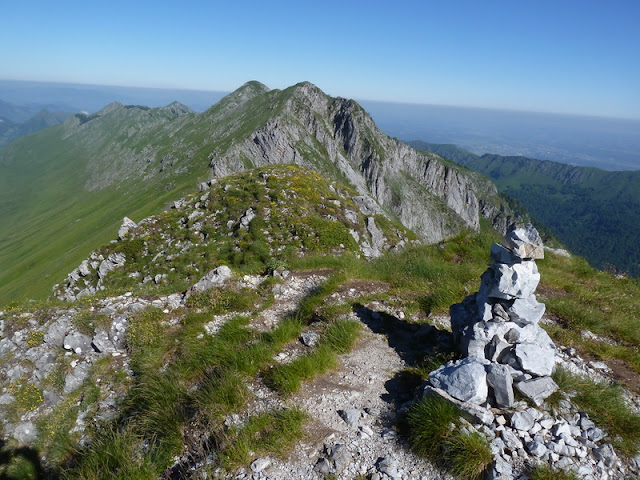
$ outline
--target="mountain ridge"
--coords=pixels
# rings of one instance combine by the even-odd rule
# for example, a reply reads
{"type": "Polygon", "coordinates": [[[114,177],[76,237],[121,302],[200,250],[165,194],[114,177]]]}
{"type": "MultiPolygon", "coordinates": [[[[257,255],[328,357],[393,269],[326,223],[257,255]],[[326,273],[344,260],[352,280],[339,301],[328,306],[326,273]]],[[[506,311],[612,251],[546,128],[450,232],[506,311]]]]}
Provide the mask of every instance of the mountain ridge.
{"type": "Polygon", "coordinates": [[[307,81],[282,90],[271,90],[258,82],[248,82],[200,115],[178,106],[151,109],[114,103],[91,115],[75,114],[64,123],[16,141],[0,150],[1,186],[0,226],[6,234],[0,238],[0,261],[9,266],[0,275],[0,288],[2,298],[44,292],[45,276],[67,272],[115,230],[123,216],[140,219],[157,212],[169,202],[193,190],[202,181],[243,170],[278,163],[294,163],[354,186],[361,194],[371,195],[391,218],[398,219],[431,244],[468,229],[477,230],[482,216],[503,231],[515,218],[493,185],[477,174],[448,163],[434,155],[421,154],[381,133],[367,113],[355,101],[330,97],[307,81]],[[48,265],[39,270],[40,261],[48,265]],[[36,241],[43,236],[50,241],[36,241]]]}

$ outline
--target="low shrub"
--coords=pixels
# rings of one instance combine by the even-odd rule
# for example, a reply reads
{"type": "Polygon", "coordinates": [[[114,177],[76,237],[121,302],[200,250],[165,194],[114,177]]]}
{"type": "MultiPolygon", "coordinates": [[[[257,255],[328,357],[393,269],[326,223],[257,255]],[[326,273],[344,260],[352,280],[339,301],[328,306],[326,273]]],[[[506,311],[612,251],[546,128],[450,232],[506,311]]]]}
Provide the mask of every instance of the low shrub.
{"type": "Polygon", "coordinates": [[[446,441],[445,448],[452,473],[462,478],[470,480],[481,480],[493,462],[493,455],[486,438],[477,432],[467,432],[457,431],[446,441]]]}
{"type": "Polygon", "coordinates": [[[554,469],[547,465],[536,465],[529,473],[529,480],[579,480],[578,476],[572,472],[564,470],[554,469]]]}

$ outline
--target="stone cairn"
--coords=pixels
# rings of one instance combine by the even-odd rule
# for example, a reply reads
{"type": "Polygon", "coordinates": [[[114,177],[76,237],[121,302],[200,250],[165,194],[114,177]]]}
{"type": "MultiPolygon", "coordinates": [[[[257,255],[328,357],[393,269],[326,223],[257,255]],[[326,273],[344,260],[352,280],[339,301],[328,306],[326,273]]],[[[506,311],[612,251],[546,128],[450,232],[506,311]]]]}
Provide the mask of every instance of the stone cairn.
{"type": "Polygon", "coordinates": [[[545,305],[537,301],[534,292],[541,278],[534,260],[544,257],[542,240],[533,225],[513,230],[506,235],[501,244],[494,244],[491,248],[492,262],[482,276],[479,291],[465,298],[462,303],[453,305],[450,310],[454,342],[466,358],[448,363],[431,373],[426,393],[436,393],[452,401],[483,423],[490,423],[494,416],[489,409],[493,407],[503,409],[514,405],[514,388],[540,406],[558,387],[550,377],[555,363],[555,347],[549,336],[538,324],[545,311],[545,305]]]}

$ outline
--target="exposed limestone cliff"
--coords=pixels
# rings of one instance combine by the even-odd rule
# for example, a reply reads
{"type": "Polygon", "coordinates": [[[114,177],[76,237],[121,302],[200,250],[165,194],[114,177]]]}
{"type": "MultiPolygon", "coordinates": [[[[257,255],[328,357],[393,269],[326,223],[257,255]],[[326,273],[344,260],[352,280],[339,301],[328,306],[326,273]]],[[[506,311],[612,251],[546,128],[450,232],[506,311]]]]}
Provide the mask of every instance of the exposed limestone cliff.
{"type": "Polygon", "coordinates": [[[465,228],[478,229],[482,214],[503,232],[511,221],[506,218],[495,187],[479,175],[446,162],[437,156],[420,152],[380,132],[370,116],[353,100],[328,97],[311,83],[302,83],[280,93],[286,100],[277,113],[243,140],[226,149],[212,152],[211,166],[214,176],[220,176],[252,166],[261,166],[276,163],[295,163],[345,180],[363,194],[370,194],[387,211],[416,232],[426,241],[432,243],[456,234],[465,228]]]}

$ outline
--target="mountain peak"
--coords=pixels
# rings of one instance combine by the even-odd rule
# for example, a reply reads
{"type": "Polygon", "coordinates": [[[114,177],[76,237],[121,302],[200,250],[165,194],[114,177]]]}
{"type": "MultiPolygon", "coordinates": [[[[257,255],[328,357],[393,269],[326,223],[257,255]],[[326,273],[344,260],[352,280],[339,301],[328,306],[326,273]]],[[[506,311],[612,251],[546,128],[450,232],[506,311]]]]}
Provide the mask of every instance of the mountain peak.
{"type": "Polygon", "coordinates": [[[328,98],[327,94],[314,84],[308,81],[303,81],[289,88],[294,92],[299,95],[306,96],[304,97],[311,98],[323,97],[328,98]]]}
{"type": "Polygon", "coordinates": [[[256,80],[252,80],[247,82],[237,89],[236,92],[238,91],[245,90],[253,90],[257,92],[258,93],[265,93],[269,91],[270,91],[269,87],[256,80]]]}
{"type": "Polygon", "coordinates": [[[124,107],[122,103],[117,101],[113,101],[97,112],[97,115],[104,115],[111,112],[124,107]]]}
{"type": "Polygon", "coordinates": [[[167,112],[178,116],[190,113],[193,113],[193,110],[187,106],[177,101],[175,101],[170,104],[164,107],[157,109],[162,112],[167,112]]]}
{"type": "Polygon", "coordinates": [[[270,91],[268,87],[257,81],[253,80],[247,82],[240,87],[224,97],[216,104],[211,107],[208,112],[224,113],[234,109],[256,97],[264,94],[270,91]]]}

